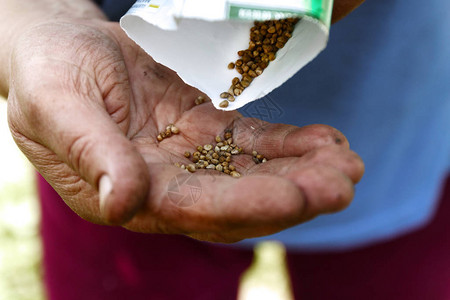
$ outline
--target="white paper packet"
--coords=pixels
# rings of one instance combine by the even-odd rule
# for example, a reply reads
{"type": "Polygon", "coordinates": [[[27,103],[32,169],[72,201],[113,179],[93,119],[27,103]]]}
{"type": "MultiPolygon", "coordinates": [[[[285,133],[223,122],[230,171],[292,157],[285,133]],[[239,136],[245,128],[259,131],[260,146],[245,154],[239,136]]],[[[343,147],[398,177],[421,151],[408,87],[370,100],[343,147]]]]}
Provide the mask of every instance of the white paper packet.
{"type": "Polygon", "coordinates": [[[275,1],[259,0],[138,0],[128,12],[120,19],[120,24],[130,38],[143,48],[153,59],[175,71],[186,83],[195,87],[209,96],[216,108],[224,110],[234,110],[262,97],[281,85],[320,53],[327,45],[333,0],[279,0],[275,1]],[[238,58],[237,51],[248,48],[250,32],[254,20],[280,19],[301,16],[292,36],[283,48],[278,51],[275,60],[271,62],[261,75],[254,79],[248,88],[225,108],[220,108],[219,103],[223,101],[219,95],[229,89],[232,79],[241,75],[234,69],[230,71],[227,67],[230,62],[235,62],[238,58]]]}

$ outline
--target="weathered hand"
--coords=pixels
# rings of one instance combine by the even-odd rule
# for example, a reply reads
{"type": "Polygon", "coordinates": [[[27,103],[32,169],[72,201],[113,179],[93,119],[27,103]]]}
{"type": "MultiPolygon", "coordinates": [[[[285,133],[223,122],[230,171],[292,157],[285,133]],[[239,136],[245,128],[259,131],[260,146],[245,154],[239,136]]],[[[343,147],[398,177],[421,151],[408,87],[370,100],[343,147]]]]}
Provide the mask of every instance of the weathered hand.
{"type": "Polygon", "coordinates": [[[86,220],[103,224],[119,224],[131,230],[153,233],[170,233],[183,234],[204,240],[227,242],[273,233],[308,220],[319,214],[337,211],[348,205],[353,196],[353,188],[364,172],[364,166],[359,157],[349,149],[348,142],[340,132],[328,126],[314,125],[301,128],[244,118],[237,112],[224,112],[216,110],[209,101],[196,107],[193,100],[201,93],[182,82],[174,72],[155,62],[123,34],[116,22],[68,20],[42,24],[31,29],[18,39],[13,53],[11,83],[8,104],[9,124],[16,142],[33,164],[73,210],[86,220]],[[195,146],[210,143],[226,129],[233,129],[235,143],[244,148],[245,154],[233,156],[234,164],[243,175],[239,180],[228,176],[219,176],[217,171],[202,170],[195,173],[201,192],[198,202],[189,206],[176,205],[168,195],[169,184],[178,175],[191,173],[174,166],[175,162],[189,162],[182,154],[187,150],[193,151],[195,146]],[[176,124],[181,133],[157,143],[156,136],[170,123],[176,124]],[[252,149],[263,153],[270,161],[256,165],[251,158],[252,149]]]}

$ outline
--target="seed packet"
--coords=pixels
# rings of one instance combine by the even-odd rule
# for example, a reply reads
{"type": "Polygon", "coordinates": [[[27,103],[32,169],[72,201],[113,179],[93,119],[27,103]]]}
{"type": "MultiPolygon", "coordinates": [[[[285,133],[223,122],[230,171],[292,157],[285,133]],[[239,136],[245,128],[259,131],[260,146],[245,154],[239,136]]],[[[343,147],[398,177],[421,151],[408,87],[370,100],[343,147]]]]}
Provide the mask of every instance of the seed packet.
{"type": "Polygon", "coordinates": [[[210,97],[215,107],[224,110],[235,110],[250,102],[261,98],[281,85],[312,60],[325,48],[328,40],[333,0],[279,0],[275,1],[259,0],[138,0],[120,21],[121,26],[130,37],[158,62],[174,70],[186,83],[195,87],[210,97]],[[234,69],[228,69],[229,62],[234,62],[239,58],[238,51],[249,47],[250,31],[254,21],[276,20],[300,17],[290,38],[282,49],[276,53],[276,59],[270,63],[261,75],[254,79],[248,87],[226,107],[218,107],[223,100],[220,96],[221,93],[228,90],[233,79],[241,75],[234,69]]]}

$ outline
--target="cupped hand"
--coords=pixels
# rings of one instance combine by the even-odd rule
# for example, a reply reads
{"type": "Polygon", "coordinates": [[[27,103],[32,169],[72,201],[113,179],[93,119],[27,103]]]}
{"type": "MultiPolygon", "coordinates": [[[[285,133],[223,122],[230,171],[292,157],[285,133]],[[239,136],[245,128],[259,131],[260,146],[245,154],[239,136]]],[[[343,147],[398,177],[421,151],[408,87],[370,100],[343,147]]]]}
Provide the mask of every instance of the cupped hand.
{"type": "Polygon", "coordinates": [[[345,137],[336,129],[323,125],[313,125],[300,128],[294,126],[268,123],[255,119],[244,118],[237,112],[217,111],[209,101],[197,106],[194,101],[201,93],[183,82],[174,72],[157,63],[124,35],[118,24],[104,21],[61,20],[57,22],[39,24],[29,29],[18,39],[12,56],[8,116],[10,127],[17,144],[38,170],[72,209],[84,219],[101,224],[119,225],[138,232],[184,234],[201,240],[232,242],[247,238],[270,234],[309,220],[320,214],[341,210],[349,204],[353,196],[354,184],[358,182],[364,171],[364,166],[358,155],[351,151],[345,137]],[[193,174],[196,184],[196,200],[189,205],[181,205],[169,197],[176,181],[192,175],[173,164],[190,162],[182,153],[194,150],[196,146],[211,143],[227,129],[232,130],[235,143],[244,149],[244,153],[233,157],[233,163],[242,175],[239,179],[221,175],[215,170],[200,170],[193,174]],[[181,132],[158,143],[156,136],[169,124],[175,124],[181,132]],[[263,154],[270,160],[262,164],[254,164],[251,154],[254,149],[263,154]]]}

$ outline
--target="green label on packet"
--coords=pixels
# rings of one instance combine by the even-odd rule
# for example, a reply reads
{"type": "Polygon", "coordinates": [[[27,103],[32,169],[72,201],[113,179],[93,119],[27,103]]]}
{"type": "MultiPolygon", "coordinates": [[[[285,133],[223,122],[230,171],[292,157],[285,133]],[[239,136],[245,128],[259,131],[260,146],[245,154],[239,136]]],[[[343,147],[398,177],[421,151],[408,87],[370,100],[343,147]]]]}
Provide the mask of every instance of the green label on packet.
{"type": "Polygon", "coordinates": [[[228,13],[228,19],[247,20],[259,20],[280,19],[292,17],[300,17],[306,15],[318,20],[324,24],[328,29],[330,26],[331,16],[333,4],[333,0],[299,0],[298,7],[294,8],[272,7],[257,5],[247,4],[242,1],[227,1],[228,13]]]}

